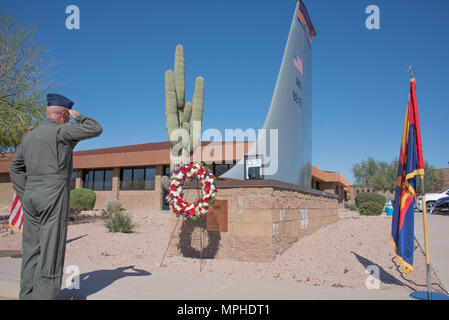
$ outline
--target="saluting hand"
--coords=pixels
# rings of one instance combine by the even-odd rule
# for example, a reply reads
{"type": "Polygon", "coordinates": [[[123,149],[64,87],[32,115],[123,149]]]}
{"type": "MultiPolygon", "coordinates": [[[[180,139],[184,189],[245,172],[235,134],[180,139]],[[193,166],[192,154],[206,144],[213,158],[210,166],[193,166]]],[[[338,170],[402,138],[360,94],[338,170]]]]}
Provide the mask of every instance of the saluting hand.
{"type": "Polygon", "coordinates": [[[68,111],[73,119],[74,119],[81,114],[77,111],[75,110],[70,109],[72,110],[68,110],[68,111]]]}

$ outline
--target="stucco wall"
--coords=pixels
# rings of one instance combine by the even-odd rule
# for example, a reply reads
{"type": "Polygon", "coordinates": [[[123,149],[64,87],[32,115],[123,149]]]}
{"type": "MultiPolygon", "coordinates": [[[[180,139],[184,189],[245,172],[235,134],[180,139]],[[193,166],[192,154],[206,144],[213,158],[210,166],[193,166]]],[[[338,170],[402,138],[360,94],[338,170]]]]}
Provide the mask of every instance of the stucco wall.
{"type": "Polygon", "coordinates": [[[10,207],[12,204],[13,193],[12,184],[10,183],[9,174],[7,173],[0,173],[0,206],[5,207],[10,207]]]}
{"type": "MultiPolygon", "coordinates": [[[[300,238],[315,231],[321,227],[337,221],[338,198],[305,193],[300,191],[282,189],[271,187],[249,188],[218,188],[219,190],[217,200],[228,200],[228,232],[209,231],[205,230],[206,222],[206,216],[196,221],[179,219],[173,214],[170,220],[171,226],[170,235],[176,224],[176,228],[168,252],[173,255],[193,256],[199,257],[202,239],[203,257],[208,258],[223,258],[246,261],[273,261],[277,255],[281,254],[300,238]]],[[[191,196],[186,197],[188,201],[192,201],[196,193],[191,191],[191,196]]]]}

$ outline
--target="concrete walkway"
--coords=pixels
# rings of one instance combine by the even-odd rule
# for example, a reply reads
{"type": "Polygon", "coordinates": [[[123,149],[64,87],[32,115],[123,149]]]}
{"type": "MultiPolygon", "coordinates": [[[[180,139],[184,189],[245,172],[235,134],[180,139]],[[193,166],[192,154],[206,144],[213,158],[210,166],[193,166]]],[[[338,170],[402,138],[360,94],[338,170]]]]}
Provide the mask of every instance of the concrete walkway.
{"type": "MultiPolygon", "coordinates": [[[[142,270],[133,269],[129,266],[124,266],[119,268],[66,261],[65,266],[66,273],[62,284],[61,299],[117,300],[128,299],[171,300],[324,300],[405,300],[412,299],[407,292],[327,287],[321,286],[309,286],[298,284],[268,283],[245,280],[226,279],[166,273],[162,272],[152,273],[142,270]],[[67,289],[67,280],[71,279],[76,269],[79,269],[80,279],[79,289],[67,289]],[[70,266],[75,266],[71,271],[70,266]]],[[[449,285],[449,216],[428,215],[428,222],[431,264],[446,291],[449,285]]],[[[0,257],[0,299],[17,299],[19,294],[20,265],[21,258],[0,257]]],[[[424,248],[422,217],[422,213],[415,213],[415,235],[420,246],[424,248]]]]}
{"type": "MultiPolygon", "coordinates": [[[[151,273],[141,270],[136,270],[126,266],[119,268],[82,263],[66,262],[66,274],[63,280],[61,295],[61,299],[71,299],[108,300],[113,299],[184,300],[318,300],[326,299],[337,300],[379,300],[383,299],[396,300],[410,299],[408,293],[380,290],[371,290],[298,285],[215,278],[165,273],[151,273]],[[78,266],[80,273],[80,282],[79,289],[67,289],[66,279],[71,278],[69,269],[70,265],[78,266]]],[[[19,274],[21,259],[5,257],[0,259],[0,297],[17,299],[19,292],[19,274]]]]}
{"type": "MultiPolygon", "coordinates": [[[[427,214],[428,233],[430,264],[442,284],[444,290],[448,293],[449,287],[449,215],[443,215],[427,214]]],[[[424,253],[425,251],[425,247],[423,223],[423,216],[421,212],[415,212],[415,237],[424,253]]]]}

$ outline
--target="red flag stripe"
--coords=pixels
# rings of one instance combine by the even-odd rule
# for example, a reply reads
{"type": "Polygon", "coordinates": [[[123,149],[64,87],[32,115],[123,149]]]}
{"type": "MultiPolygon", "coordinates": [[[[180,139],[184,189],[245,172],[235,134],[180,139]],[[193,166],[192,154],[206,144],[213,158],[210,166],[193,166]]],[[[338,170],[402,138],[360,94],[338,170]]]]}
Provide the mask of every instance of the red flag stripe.
{"type": "Polygon", "coordinates": [[[410,206],[412,201],[413,201],[413,197],[408,197],[405,202],[403,208],[401,208],[399,220],[399,227],[398,229],[399,231],[403,229],[402,228],[404,221],[406,213],[410,206]]]}
{"type": "Polygon", "coordinates": [[[16,206],[18,201],[19,201],[19,197],[15,194],[14,193],[14,198],[12,207],[10,213],[11,214],[16,206]]]}
{"type": "Polygon", "coordinates": [[[412,106],[409,121],[415,125],[415,135],[417,151],[417,169],[424,169],[423,156],[422,149],[421,136],[419,118],[418,110],[417,106],[416,87],[415,79],[412,79],[411,82],[410,103],[412,106]]]}
{"type": "Polygon", "coordinates": [[[23,214],[22,205],[21,203],[20,210],[20,222],[19,229],[22,230],[24,218],[23,214]]]}

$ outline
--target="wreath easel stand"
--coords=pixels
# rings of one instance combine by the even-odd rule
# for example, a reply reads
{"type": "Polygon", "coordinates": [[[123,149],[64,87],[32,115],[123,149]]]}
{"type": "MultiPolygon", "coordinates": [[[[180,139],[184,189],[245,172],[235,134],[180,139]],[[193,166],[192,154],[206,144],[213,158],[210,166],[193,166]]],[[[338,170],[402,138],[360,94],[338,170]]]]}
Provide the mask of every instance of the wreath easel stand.
{"type": "MultiPolygon", "coordinates": [[[[169,241],[166,249],[160,264],[161,268],[170,245],[177,226],[179,222],[180,214],[177,213],[177,220],[174,228],[169,239],[169,241]]],[[[200,272],[202,272],[202,268],[203,246],[202,235],[204,231],[201,222],[200,224],[200,272]]],[[[197,184],[198,200],[200,197],[200,191],[199,180],[197,180],[197,184]]],[[[214,185],[213,191],[216,192],[216,189],[214,185]]],[[[211,177],[214,178],[213,174],[211,174],[211,177]]]]}

